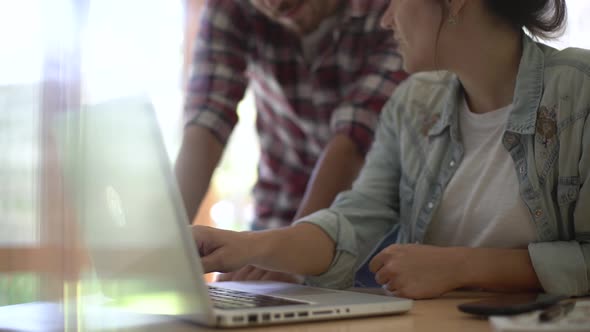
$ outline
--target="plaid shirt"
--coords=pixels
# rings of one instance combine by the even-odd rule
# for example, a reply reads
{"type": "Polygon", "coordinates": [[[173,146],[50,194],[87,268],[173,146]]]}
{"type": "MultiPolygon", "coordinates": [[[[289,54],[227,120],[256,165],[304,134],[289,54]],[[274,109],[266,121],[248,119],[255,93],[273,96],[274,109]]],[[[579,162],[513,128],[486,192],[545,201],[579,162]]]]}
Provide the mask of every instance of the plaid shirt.
{"type": "Polygon", "coordinates": [[[186,102],[187,123],[207,127],[224,145],[238,120],[236,109],[248,86],[253,89],[257,110],[256,124],[262,156],[258,167],[258,179],[253,191],[256,217],[253,229],[274,228],[289,225],[301,202],[314,167],[327,143],[336,135],[347,135],[364,154],[370,147],[381,108],[399,82],[406,78],[391,32],[379,28],[380,19],[387,6],[387,0],[344,0],[336,28],[323,36],[320,45],[324,47],[311,62],[305,61],[299,38],[278,24],[265,17],[244,0],[208,0],[204,7],[194,55],[186,102]]]}

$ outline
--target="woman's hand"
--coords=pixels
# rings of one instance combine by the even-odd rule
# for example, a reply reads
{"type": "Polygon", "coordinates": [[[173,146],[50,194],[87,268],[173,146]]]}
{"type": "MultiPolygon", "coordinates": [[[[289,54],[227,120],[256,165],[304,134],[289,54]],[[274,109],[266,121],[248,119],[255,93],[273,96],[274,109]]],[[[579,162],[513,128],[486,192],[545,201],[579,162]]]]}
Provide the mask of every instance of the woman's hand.
{"type": "Polygon", "coordinates": [[[299,275],[318,275],[325,272],[329,267],[333,258],[335,243],[320,227],[310,224],[302,223],[294,226],[265,231],[237,232],[222,230],[204,226],[192,226],[193,237],[196,242],[205,272],[233,272],[247,265],[252,265],[259,269],[299,275]]]}
{"type": "Polygon", "coordinates": [[[370,271],[375,273],[375,278],[378,283],[397,296],[417,299],[434,298],[462,286],[460,279],[461,275],[462,262],[461,251],[451,248],[412,244],[406,245],[392,245],[386,248],[374,257],[369,264],[370,271]]]}
{"type": "Polygon", "coordinates": [[[251,263],[255,258],[257,254],[255,250],[258,246],[254,244],[251,232],[237,232],[218,229],[204,226],[194,225],[192,228],[193,237],[196,243],[205,273],[216,272],[231,272],[239,269],[251,263]]]}
{"type": "Polygon", "coordinates": [[[408,244],[410,245],[393,245],[386,248],[372,259],[369,265],[370,270],[376,274],[376,281],[388,290],[398,296],[419,299],[436,297],[455,289],[464,287],[482,289],[490,291],[513,292],[537,292],[542,291],[542,287],[533,268],[527,249],[517,249],[454,247],[438,247],[426,245],[408,244]]]}

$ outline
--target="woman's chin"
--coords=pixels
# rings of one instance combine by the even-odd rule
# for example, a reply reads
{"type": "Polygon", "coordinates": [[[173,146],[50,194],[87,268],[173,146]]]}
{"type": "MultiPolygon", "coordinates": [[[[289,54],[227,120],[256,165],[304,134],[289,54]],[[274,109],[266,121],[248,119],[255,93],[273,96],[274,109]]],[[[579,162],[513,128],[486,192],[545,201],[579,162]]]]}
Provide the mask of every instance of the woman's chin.
{"type": "Polygon", "coordinates": [[[421,71],[419,68],[410,62],[404,61],[403,67],[404,71],[410,74],[416,73],[421,71]]]}
{"type": "Polygon", "coordinates": [[[428,71],[436,70],[436,67],[431,65],[426,65],[423,63],[418,62],[404,59],[403,62],[403,69],[409,74],[428,71]]]}

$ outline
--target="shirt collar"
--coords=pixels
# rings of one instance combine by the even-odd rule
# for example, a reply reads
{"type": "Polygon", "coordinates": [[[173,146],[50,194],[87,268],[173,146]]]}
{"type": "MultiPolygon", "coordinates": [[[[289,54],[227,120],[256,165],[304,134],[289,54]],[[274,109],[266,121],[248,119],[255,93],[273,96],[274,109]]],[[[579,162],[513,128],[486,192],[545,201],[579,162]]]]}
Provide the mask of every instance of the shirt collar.
{"type": "Polygon", "coordinates": [[[381,12],[380,14],[384,13],[388,5],[388,1],[382,0],[373,0],[369,1],[365,0],[342,0],[344,9],[344,19],[361,18],[376,12],[381,12]]]}

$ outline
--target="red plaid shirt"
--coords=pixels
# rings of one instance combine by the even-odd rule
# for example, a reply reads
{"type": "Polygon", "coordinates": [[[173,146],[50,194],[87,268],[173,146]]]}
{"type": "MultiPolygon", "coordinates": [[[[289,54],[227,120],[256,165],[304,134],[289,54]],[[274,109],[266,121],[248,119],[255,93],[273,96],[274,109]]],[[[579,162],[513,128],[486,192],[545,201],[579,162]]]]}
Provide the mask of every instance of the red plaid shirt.
{"type": "Polygon", "coordinates": [[[258,179],[253,191],[256,217],[253,229],[272,228],[289,225],[301,202],[308,182],[317,160],[330,139],[337,134],[346,135],[358,145],[359,150],[366,153],[371,144],[381,108],[397,85],[407,76],[401,69],[401,62],[391,32],[380,28],[379,21],[388,4],[388,0],[344,0],[337,27],[324,36],[320,44],[323,48],[310,64],[304,59],[300,41],[295,35],[257,11],[245,0],[208,0],[203,10],[186,102],[187,123],[207,127],[224,145],[238,120],[236,108],[249,84],[254,93],[257,110],[256,124],[262,156],[258,167],[258,179]]]}

